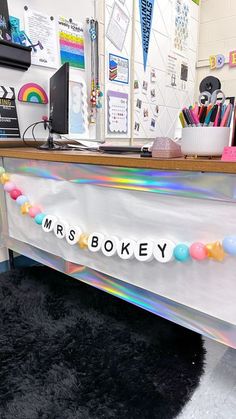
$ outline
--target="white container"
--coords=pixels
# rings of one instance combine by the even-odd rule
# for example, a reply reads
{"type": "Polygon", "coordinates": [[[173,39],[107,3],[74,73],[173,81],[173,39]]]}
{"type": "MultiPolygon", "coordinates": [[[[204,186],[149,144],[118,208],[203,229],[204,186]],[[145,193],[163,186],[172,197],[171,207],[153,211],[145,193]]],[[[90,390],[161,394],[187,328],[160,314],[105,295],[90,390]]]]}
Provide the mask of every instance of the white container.
{"type": "Polygon", "coordinates": [[[223,152],[225,146],[229,146],[230,136],[230,127],[187,127],[182,130],[181,150],[184,155],[210,156],[221,156],[223,152]]]}

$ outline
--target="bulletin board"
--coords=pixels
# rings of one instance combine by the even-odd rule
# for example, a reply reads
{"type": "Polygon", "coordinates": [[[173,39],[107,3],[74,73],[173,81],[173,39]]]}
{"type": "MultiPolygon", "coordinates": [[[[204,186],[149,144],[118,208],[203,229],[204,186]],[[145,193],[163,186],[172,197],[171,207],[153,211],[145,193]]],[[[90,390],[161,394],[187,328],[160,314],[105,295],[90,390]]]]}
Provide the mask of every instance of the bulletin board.
{"type": "Polygon", "coordinates": [[[148,1],[142,0],[133,2],[132,0],[106,0],[105,25],[105,97],[106,101],[105,116],[105,132],[107,138],[123,138],[140,141],[161,136],[174,137],[178,121],[178,113],[182,107],[193,103],[196,75],[195,69],[197,57],[199,14],[199,6],[191,0],[164,0],[148,1]],[[127,121],[128,128],[126,132],[110,132],[110,113],[114,115],[115,109],[109,109],[109,91],[128,94],[127,121]],[[114,9],[120,16],[125,15],[129,18],[128,28],[116,32],[114,22],[114,9]],[[133,56],[134,62],[129,64],[129,76],[120,83],[120,75],[119,66],[125,67],[125,60],[133,56]],[[149,25],[149,33],[144,25],[149,25]],[[114,59],[114,55],[121,57],[114,59]],[[111,26],[113,30],[111,35],[110,30],[111,26]]]}

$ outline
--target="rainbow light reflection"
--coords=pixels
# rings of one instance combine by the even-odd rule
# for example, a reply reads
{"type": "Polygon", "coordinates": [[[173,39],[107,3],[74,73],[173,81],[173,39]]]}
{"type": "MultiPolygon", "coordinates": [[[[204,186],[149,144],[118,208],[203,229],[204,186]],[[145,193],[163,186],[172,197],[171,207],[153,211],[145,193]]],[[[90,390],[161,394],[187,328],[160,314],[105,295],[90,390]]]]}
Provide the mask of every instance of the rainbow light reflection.
{"type": "Polygon", "coordinates": [[[74,278],[100,289],[139,307],[190,329],[232,347],[236,348],[236,334],[232,325],[222,321],[218,321],[214,318],[175,302],[135,286],[89,268],[69,262],[67,262],[65,273],[73,277],[74,278]],[[224,329],[222,331],[215,327],[215,322],[218,322],[224,329]]]}
{"type": "Polygon", "coordinates": [[[186,172],[178,171],[165,171],[135,168],[115,167],[81,164],[70,164],[54,162],[36,161],[32,161],[17,159],[6,159],[6,169],[13,173],[19,173],[48,179],[52,179],[62,181],[66,180],[81,185],[95,185],[95,186],[133,191],[154,193],[164,195],[180,196],[190,198],[205,199],[236,202],[236,175],[231,175],[216,173],[186,172]]]}

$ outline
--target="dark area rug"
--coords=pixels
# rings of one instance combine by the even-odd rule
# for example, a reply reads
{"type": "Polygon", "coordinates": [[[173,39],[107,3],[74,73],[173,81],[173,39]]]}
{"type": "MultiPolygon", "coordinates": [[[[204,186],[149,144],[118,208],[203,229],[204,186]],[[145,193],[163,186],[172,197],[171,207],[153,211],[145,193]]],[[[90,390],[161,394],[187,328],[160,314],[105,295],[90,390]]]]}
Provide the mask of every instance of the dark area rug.
{"type": "Polygon", "coordinates": [[[167,419],[176,417],[195,389],[203,372],[204,352],[201,336],[127,303],[46,267],[33,267],[0,274],[0,419],[107,419],[111,418],[124,419],[167,419]]]}

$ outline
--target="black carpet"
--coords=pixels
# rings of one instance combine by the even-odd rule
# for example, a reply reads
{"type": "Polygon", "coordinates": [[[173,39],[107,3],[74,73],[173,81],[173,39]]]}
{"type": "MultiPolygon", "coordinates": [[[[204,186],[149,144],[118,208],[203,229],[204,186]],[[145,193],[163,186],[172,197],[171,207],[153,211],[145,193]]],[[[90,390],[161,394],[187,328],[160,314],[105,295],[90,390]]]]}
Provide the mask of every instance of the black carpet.
{"type": "Polygon", "coordinates": [[[0,419],[110,419],[167,419],[176,417],[195,389],[203,372],[204,352],[202,341],[200,336],[109,295],[45,267],[36,267],[1,274],[0,279],[0,419]]]}

